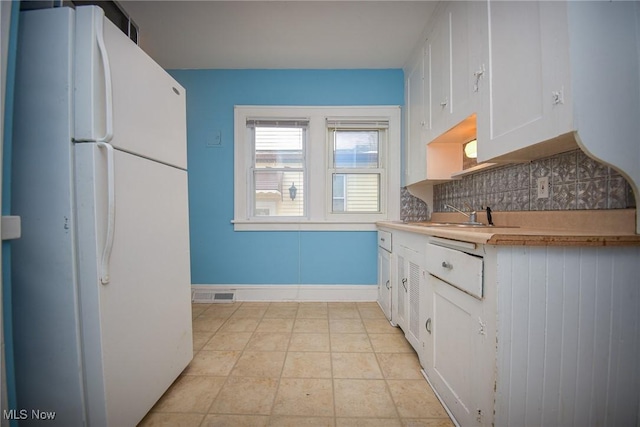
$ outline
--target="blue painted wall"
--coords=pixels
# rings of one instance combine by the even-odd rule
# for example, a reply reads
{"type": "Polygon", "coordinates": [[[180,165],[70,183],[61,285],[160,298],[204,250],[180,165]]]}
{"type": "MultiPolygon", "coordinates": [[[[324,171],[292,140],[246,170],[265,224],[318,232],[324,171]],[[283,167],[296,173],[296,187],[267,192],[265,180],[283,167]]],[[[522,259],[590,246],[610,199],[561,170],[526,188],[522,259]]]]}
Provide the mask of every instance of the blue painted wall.
{"type": "Polygon", "coordinates": [[[377,284],[377,240],[375,232],[234,232],[233,227],[233,133],[234,105],[404,105],[403,73],[401,69],[385,70],[172,70],[168,71],[187,89],[187,115],[192,284],[377,284]],[[209,146],[218,131],[222,137],[221,146],[209,146]]]}

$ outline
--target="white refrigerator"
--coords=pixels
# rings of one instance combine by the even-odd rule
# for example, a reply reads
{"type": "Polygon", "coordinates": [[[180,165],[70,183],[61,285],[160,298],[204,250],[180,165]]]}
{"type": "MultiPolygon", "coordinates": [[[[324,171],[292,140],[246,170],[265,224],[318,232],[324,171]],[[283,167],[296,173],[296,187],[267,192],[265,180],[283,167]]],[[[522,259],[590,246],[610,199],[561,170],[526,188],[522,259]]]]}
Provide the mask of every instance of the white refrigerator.
{"type": "Polygon", "coordinates": [[[56,413],[48,425],[132,427],[138,423],[193,358],[192,345],[187,179],[185,89],[103,16],[103,11],[96,6],[65,7],[20,13],[14,109],[14,132],[11,189],[12,214],[22,217],[22,238],[11,243],[14,352],[17,407],[12,414],[23,425],[38,424],[38,414],[56,413]]]}

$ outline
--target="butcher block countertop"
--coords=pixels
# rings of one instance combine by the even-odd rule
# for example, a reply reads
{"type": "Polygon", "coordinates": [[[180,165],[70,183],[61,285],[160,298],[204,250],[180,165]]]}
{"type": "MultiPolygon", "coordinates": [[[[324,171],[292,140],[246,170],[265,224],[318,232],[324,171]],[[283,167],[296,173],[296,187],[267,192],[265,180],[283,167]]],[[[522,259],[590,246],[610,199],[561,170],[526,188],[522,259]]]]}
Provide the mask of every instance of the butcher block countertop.
{"type": "MultiPolygon", "coordinates": [[[[466,217],[458,213],[433,213],[431,221],[425,222],[413,222],[385,221],[376,223],[381,227],[480,244],[523,246],[640,246],[640,235],[635,233],[635,209],[619,209],[615,210],[600,210],[521,212],[493,212],[494,227],[460,227],[453,225],[436,225],[440,223],[461,223],[467,221],[466,217]]],[[[487,224],[486,214],[478,211],[478,221],[487,224]]]]}

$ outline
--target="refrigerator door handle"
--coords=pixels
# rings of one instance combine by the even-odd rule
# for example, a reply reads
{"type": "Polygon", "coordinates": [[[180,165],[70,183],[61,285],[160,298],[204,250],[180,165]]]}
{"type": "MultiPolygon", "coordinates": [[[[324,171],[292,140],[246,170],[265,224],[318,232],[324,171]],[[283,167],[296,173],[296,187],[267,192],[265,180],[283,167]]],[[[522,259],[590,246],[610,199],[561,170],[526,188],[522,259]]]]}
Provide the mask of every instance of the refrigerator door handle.
{"type": "Polygon", "coordinates": [[[108,143],[113,138],[113,110],[112,87],[112,82],[109,58],[104,40],[104,15],[98,13],[93,16],[95,16],[96,32],[96,39],[100,53],[104,74],[105,82],[105,113],[106,117],[105,128],[105,135],[96,141],[108,143]]]}
{"type": "Polygon", "coordinates": [[[109,143],[103,142],[97,142],[98,147],[106,149],[107,159],[107,176],[108,204],[107,227],[107,233],[103,249],[101,261],[101,267],[100,280],[103,285],[108,284],[110,280],[109,273],[109,266],[111,253],[113,245],[115,224],[115,184],[114,163],[113,148],[109,143]]]}

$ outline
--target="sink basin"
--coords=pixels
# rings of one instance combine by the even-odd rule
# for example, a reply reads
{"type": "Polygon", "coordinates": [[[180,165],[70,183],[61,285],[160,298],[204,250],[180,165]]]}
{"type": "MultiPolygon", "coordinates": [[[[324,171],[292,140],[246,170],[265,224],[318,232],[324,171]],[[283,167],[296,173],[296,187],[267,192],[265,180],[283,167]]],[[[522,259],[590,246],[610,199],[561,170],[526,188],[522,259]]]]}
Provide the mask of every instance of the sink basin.
{"type": "Polygon", "coordinates": [[[416,225],[428,227],[446,227],[469,228],[485,228],[489,229],[496,228],[518,228],[518,226],[492,226],[478,223],[458,222],[418,222],[411,225],[416,225]]]}
{"type": "Polygon", "coordinates": [[[473,223],[468,223],[446,222],[427,222],[425,223],[418,223],[417,225],[425,226],[430,227],[464,227],[462,228],[468,227],[472,228],[485,227],[489,227],[488,225],[473,223]]]}

